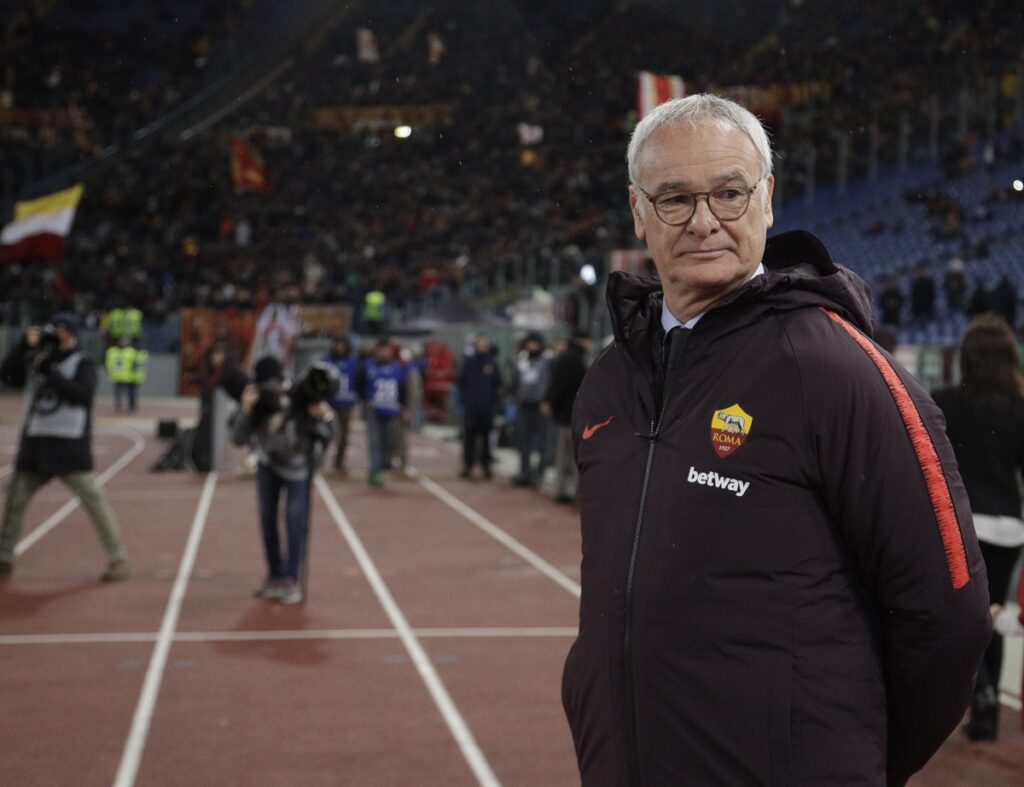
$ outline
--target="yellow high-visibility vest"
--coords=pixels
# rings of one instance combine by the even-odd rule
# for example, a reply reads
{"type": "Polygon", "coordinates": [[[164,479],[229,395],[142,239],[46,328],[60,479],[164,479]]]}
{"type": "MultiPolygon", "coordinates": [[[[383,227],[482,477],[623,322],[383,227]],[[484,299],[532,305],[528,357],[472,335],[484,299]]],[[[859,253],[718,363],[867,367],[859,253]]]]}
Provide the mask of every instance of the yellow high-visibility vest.
{"type": "Polygon", "coordinates": [[[144,383],[147,377],[148,351],[144,349],[138,349],[136,353],[134,364],[134,382],[140,385],[144,383]]]}
{"type": "Polygon", "coordinates": [[[105,365],[111,380],[115,383],[136,383],[136,372],[135,367],[137,352],[135,348],[130,346],[113,346],[108,349],[105,356],[105,365]]]}
{"type": "Polygon", "coordinates": [[[116,340],[124,336],[137,339],[141,334],[143,314],[138,308],[115,308],[108,313],[106,322],[108,335],[116,340]]]}
{"type": "Polygon", "coordinates": [[[367,293],[364,300],[363,318],[367,320],[376,321],[383,320],[386,297],[382,291],[374,290],[367,293]]]}

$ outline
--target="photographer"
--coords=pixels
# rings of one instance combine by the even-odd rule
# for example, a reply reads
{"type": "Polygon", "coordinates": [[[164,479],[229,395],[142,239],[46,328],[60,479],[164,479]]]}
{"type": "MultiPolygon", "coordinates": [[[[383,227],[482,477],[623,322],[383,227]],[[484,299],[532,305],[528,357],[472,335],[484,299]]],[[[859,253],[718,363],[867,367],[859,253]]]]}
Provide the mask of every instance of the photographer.
{"type": "Polygon", "coordinates": [[[326,447],[334,437],[334,413],[327,400],[337,391],[337,375],[325,364],[314,364],[301,379],[290,385],[285,381],[281,364],[276,358],[268,356],[258,361],[254,369],[255,380],[242,390],[240,408],[232,423],[232,441],[238,445],[251,444],[258,452],[257,483],[260,521],[268,570],[267,576],[255,596],[292,604],[303,602],[304,596],[299,580],[303,567],[308,529],[310,486],[326,447]],[[278,529],[278,511],[282,490],[285,494],[285,522],[287,537],[287,555],[283,558],[278,529]]]}
{"type": "Polygon", "coordinates": [[[26,388],[26,414],[14,473],[9,484],[0,539],[0,580],[9,577],[13,570],[15,548],[20,537],[25,510],[33,494],[53,477],[57,477],[75,493],[92,521],[108,556],[108,567],[100,578],[108,583],[128,577],[128,565],[117,522],[92,472],[91,439],[91,410],[97,379],[96,365],[78,350],[78,318],[70,312],[59,312],[46,327],[33,326],[28,328],[22,341],[13,347],[0,365],[0,378],[7,385],[26,388]]]}

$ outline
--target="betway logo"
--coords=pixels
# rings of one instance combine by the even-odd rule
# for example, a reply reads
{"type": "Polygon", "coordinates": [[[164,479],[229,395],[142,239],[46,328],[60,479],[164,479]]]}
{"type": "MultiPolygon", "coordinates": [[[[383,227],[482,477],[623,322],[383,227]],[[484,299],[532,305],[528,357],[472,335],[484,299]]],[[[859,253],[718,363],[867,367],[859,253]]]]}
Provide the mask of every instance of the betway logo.
{"type": "Polygon", "coordinates": [[[750,482],[746,482],[724,476],[713,471],[709,472],[698,472],[695,468],[691,466],[687,478],[688,482],[725,490],[733,493],[738,497],[742,497],[750,486],[750,482]]]}

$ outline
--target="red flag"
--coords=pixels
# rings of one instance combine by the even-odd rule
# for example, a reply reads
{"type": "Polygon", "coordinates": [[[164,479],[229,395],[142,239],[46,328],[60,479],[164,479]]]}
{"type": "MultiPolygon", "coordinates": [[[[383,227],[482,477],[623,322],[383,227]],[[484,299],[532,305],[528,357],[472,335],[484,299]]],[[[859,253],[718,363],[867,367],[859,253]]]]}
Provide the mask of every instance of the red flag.
{"type": "Polygon", "coordinates": [[[642,119],[646,114],[657,106],[671,99],[685,97],[685,85],[682,77],[674,75],[658,75],[643,71],[639,73],[638,84],[638,119],[642,119]]]}
{"type": "Polygon", "coordinates": [[[233,134],[229,134],[230,154],[230,161],[232,180],[236,192],[247,191],[262,192],[270,189],[265,167],[262,157],[243,140],[233,134]]]}

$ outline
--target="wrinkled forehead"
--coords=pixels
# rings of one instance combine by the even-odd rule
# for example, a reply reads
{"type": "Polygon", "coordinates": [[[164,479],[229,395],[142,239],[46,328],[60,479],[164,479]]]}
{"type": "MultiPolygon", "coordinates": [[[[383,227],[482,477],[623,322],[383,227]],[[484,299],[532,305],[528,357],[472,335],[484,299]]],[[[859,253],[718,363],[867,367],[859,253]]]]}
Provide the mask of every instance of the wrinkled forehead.
{"type": "Polygon", "coordinates": [[[735,180],[751,183],[761,175],[761,165],[755,145],[745,131],[724,122],[711,121],[697,125],[682,122],[663,126],[653,131],[638,156],[637,172],[645,188],[661,188],[667,185],[685,189],[712,187],[735,180]]]}

